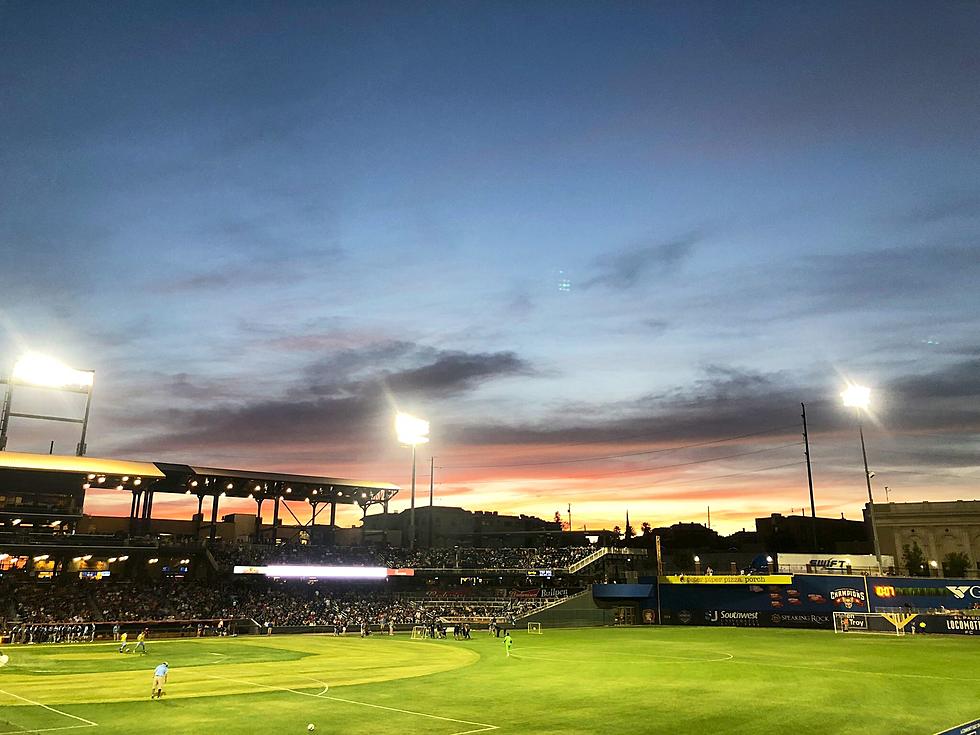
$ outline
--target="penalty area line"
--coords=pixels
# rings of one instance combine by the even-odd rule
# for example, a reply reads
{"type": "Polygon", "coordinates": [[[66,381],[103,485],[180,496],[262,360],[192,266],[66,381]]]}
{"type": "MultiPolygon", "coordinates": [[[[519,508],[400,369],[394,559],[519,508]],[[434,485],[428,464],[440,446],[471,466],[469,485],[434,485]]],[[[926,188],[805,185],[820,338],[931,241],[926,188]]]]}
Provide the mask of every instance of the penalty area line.
{"type": "Polygon", "coordinates": [[[477,728],[450,733],[450,735],[467,735],[499,729],[499,726],[421,712],[354,700],[333,696],[326,695],[327,685],[322,681],[312,678],[308,679],[325,687],[319,694],[314,694],[284,687],[280,687],[238,679],[210,674],[204,674],[210,678],[220,679],[264,688],[275,691],[285,691],[303,696],[329,700],[416,716],[448,722],[466,725],[473,725],[477,728]]]}
{"type": "Polygon", "coordinates": [[[77,721],[84,724],[55,727],[51,728],[29,729],[13,731],[19,733],[42,732],[49,732],[61,730],[74,729],[86,727],[98,727],[99,724],[87,719],[55,708],[8,691],[0,689],[0,694],[4,694],[32,705],[37,706],[57,714],[77,721]]]}

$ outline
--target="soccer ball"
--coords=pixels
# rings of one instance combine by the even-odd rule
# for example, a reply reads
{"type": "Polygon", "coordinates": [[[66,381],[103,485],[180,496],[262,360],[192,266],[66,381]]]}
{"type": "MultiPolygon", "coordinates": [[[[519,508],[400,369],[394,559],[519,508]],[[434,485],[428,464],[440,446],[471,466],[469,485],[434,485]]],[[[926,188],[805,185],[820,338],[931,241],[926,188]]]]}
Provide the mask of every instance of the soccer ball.
{"type": "Polygon", "coordinates": [[[307,726],[307,730],[312,733],[315,729],[315,725],[313,723],[309,723],[307,726]]]}

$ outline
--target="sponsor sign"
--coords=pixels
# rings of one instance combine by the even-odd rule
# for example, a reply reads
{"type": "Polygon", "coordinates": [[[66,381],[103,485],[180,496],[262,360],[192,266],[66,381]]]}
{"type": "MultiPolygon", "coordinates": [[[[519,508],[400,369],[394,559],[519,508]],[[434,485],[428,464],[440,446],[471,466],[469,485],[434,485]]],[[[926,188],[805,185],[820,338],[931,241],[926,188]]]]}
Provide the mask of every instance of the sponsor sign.
{"type": "Polygon", "coordinates": [[[971,735],[980,734],[980,718],[972,721],[964,723],[950,729],[944,730],[936,735],[971,735]]]}
{"type": "MultiPolygon", "coordinates": [[[[830,572],[845,573],[850,569],[878,569],[877,557],[873,555],[862,555],[783,553],[778,553],[778,560],[779,572],[830,572]]],[[[886,568],[895,566],[894,556],[882,555],[882,566],[886,568]]]]}
{"type": "Polygon", "coordinates": [[[947,585],[946,587],[957,599],[962,600],[969,598],[980,599],[980,585],[947,585]]]}
{"type": "Polygon", "coordinates": [[[866,593],[862,590],[851,587],[842,587],[831,590],[829,594],[830,599],[835,606],[842,607],[846,609],[852,609],[855,605],[864,606],[866,602],[866,593]]]}
{"type": "Polygon", "coordinates": [[[832,627],[832,620],[831,616],[827,614],[813,613],[810,614],[804,613],[788,612],[790,613],[773,613],[768,616],[772,626],[784,627],[827,628],[832,627]]]}
{"type": "MultiPolygon", "coordinates": [[[[366,579],[384,579],[390,576],[414,576],[414,569],[388,569],[383,567],[284,565],[256,566],[236,565],[233,570],[235,574],[262,575],[271,577],[290,578],[366,579]]],[[[186,573],[186,567],[181,569],[186,573]]]]}
{"type": "Polygon", "coordinates": [[[693,618],[691,611],[687,610],[680,610],[677,614],[677,620],[683,624],[690,624],[693,618]]]}
{"type": "Polygon", "coordinates": [[[685,584],[692,585],[788,585],[792,583],[792,575],[784,575],[712,575],[708,576],[704,575],[697,576],[693,575],[660,576],[658,581],[662,584],[681,585],[685,584]]]}
{"type": "Polygon", "coordinates": [[[759,626],[760,612],[756,611],[738,611],[712,610],[704,612],[705,622],[716,625],[743,626],[759,626]]]}

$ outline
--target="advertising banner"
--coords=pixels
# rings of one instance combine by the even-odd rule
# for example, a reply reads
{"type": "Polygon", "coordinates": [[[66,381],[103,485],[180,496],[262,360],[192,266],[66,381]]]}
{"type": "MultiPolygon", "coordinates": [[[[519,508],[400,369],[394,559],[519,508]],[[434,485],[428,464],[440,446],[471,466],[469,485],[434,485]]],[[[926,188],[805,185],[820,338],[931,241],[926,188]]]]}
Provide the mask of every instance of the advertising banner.
{"type": "Polygon", "coordinates": [[[659,590],[661,597],[661,620],[666,624],[701,625],[747,627],[832,628],[834,611],[868,612],[868,598],[864,577],[839,575],[818,574],[814,575],[792,575],[788,584],[782,582],[783,575],[768,575],[760,579],[781,580],[776,584],[701,585],[661,584],[659,590]]]}
{"type": "Polygon", "coordinates": [[[872,611],[901,609],[920,610],[930,609],[937,610],[941,609],[960,610],[980,607],[980,581],[976,580],[963,579],[900,577],[868,577],[868,585],[872,611]]]}
{"type": "Polygon", "coordinates": [[[944,730],[936,735],[975,735],[980,734],[980,719],[976,719],[959,725],[950,729],[944,730]]]}
{"type": "Polygon", "coordinates": [[[780,575],[691,575],[661,576],[659,580],[661,584],[682,585],[792,585],[792,575],[780,575]]]}

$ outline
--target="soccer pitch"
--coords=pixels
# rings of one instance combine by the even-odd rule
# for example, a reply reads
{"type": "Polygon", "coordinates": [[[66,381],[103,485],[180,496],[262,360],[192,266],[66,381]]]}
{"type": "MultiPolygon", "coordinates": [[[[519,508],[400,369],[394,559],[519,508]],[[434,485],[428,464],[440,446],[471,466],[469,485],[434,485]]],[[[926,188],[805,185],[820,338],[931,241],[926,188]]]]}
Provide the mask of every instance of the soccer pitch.
{"type": "Polygon", "coordinates": [[[150,641],[148,656],[118,654],[113,644],[96,644],[5,647],[11,662],[0,671],[0,733],[138,734],[221,733],[226,735],[304,733],[312,722],[317,733],[461,735],[465,733],[585,733],[622,732],[672,734],[814,732],[928,735],[980,716],[978,656],[980,641],[971,637],[899,637],[788,630],[654,626],[618,629],[545,630],[541,637],[516,631],[512,658],[505,658],[502,640],[478,632],[472,641],[413,641],[406,635],[339,638],[315,635],[150,641]],[[163,660],[172,666],[166,697],[160,701],[149,700],[153,668],[163,660]]]}

